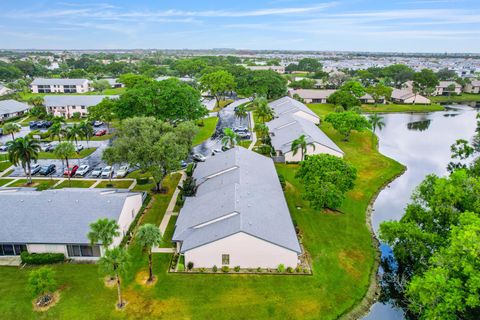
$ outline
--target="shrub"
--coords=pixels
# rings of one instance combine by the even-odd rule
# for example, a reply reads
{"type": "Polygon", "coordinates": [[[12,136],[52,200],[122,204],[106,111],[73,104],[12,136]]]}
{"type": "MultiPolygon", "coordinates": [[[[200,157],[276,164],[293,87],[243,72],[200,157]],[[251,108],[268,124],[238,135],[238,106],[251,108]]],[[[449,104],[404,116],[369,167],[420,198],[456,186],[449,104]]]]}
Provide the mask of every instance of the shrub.
{"type": "Polygon", "coordinates": [[[287,270],[288,273],[293,273],[294,271],[295,270],[291,267],[288,267],[287,270]]]}
{"type": "Polygon", "coordinates": [[[185,271],[185,267],[183,263],[178,263],[178,265],[177,269],[180,273],[181,272],[185,271]]]}
{"type": "Polygon", "coordinates": [[[190,262],[187,263],[187,268],[189,271],[193,269],[194,265],[194,263],[190,261],[190,262]]]}
{"type": "Polygon", "coordinates": [[[34,265],[49,264],[61,262],[65,261],[65,257],[63,253],[39,253],[37,254],[33,253],[31,254],[25,251],[21,253],[21,259],[22,263],[34,265]]]}
{"type": "Polygon", "coordinates": [[[300,273],[302,270],[303,269],[299,266],[298,265],[295,269],[295,272],[300,273]]]}
{"type": "Polygon", "coordinates": [[[33,270],[29,273],[28,282],[28,287],[31,292],[33,296],[45,295],[54,292],[57,288],[57,284],[54,278],[55,277],[55,273],[51,268],[47,267],[43,267],[33,270]]]}
{"type": "Polygon", "coordinates": [[[260,267],[258,267],[257,270],[257,272],[261,273],[262,272],[262,268],[260,267]]]}
{"type": "Polygon", "coordinates": [[[212,269],[212,271],[216,273],[218,270],[218,268],[215,264],[212,269]]]}
{"type": "Polygon", "coordinates": [[[283,264],[279,264],[277,268],[277,271],[281,273],[285,272],[285,266],[283,264]]]}
{"type": "Polygon", "coordinates": [[[192,177],[193,173],[194,165],[195,164],[192,163],[188,164],[186,169],[185,172],[187,176],[188,177],[192,177]]]}
{"type": "Polygon", "coordinates": [[[282,174],[278,174],[278,177],[283,191],[284,189],[285,191],[286,184],[284,176],[282,174]]]}
{"type": "Polygon", "coordinates": [[[73,112],[72,117],[72,118],[76,120],[80,119],[81,115],[80,112],[73,112]]]}
{"type": "Polygon", "coordinates": [[[182,186],[180,186],[178,187],[181,192],[182,198],[184,196],[188,197],[195,196],[197,189],[196,179],[190,176],[188,176],[183,182],[182,186]]]}
{"type": "Polygon", "coordinates": [[[234,269],[235,272],[239,272],[240,270],[240,266],[235,266],[234,269]]]}
{"type": "Polygon", "coordinates": [[[226,273],[230,271],[230,268],[227,266],[223,266],[221,270],[222,270],[222,272],[226,273]]]}
{"type": "Polygon", "coordinates": [[[204,273],[206,270],[206,268],[201,267],[203,268],[199,268],[199,272],[204,273]]]}

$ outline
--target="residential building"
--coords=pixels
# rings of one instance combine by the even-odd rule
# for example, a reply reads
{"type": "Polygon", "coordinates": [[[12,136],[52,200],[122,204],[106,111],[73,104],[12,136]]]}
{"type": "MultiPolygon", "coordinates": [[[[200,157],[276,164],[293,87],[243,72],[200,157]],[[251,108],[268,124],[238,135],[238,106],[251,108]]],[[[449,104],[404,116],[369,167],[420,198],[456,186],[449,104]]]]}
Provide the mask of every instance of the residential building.
{"type": "Polygon", "coordinates": [[[247,66],[245,67],[253,71],[266,70],[271,70],[276,72],[280,74],[284,74],[285,72],[285,67],[283,66],[247,66]]]}
{"type": "Polygon", "coordinates": [[[116,99],[119,97],[116,95],[46,95],[44,98],[44,104],[48,112],[56,116],[61,116],[67,118],[71,118],[75,113],[79,112],[81,117],[86,117],[88,114],[88,108],[96,105],[100,103],[104,98],[116,99]]]}
{"type": "Polygon", "coordinates": [[[2,96],[13,93],[14,92],[13,90],[6,87],[0,84],[0,96],[2,96]]]}
{"type": "Polygon", "coordinates": [[[184,255],[185,263],[193,262],[194,266],[207,268],[227,266],[232,267],[239,266],[243,268],[277,268],[281,263],[286,267],[297,267],[298,257],[302,252],[273,161],[269,158],[241,147],[236,147],[230,150],[210,158],[206,162],[198,164],[193,176],[196,180],[198,188],[195,197],[187,197],[176,222],[173,238],[178,252],[184,255]]]}
{"type": "Polygon", "coordinates": [[[37,78],[31,83],[30,87],[33,93],[85,93],[90,91],[89,81],[86,79],[55,79],[37,78]]]}
{"type": "Polygon", "coordinates": [[[62,253],[68,258],[79,260],[88,260],[97,259],[104,253],[99,243],[91,245],[87,235],[90,230],[90,224],[100,219],[106,218],[115,220],[119,226],[120,235],[113,239],[112,247],[118,246],[123,238],[128,232],[130,226],[141,209],[144,197],[143,193],[106,189],[99,189],[69,188],[54,190],[37,191],[30,188],[5,188],[0,191],[0,221],[0,256],[15,256],[24,251],[31,253],[62,253]]]}
{"type": "Polygon", "coordinates": [[[466,84],[463,90],[465,93],[469,93],[476,94],[480,93],[480,80],[474,80],[470,83],[466,84]]]}
{"type": "Polygon", "coordinates": [[[328,97],[336,91],[337,90],[331,89],[322,90],[310,89],[301,89],[293,90],[295,89],[290,89],[288,93],[290,97],[294,98],[294,95],[298,95],[305,103],[319,103],[323,104],[327,103],[328,97]]]}
{"type": "Polygon", "coordinates": [[[436,86],[435,90],[432,94],[436,96],[449,95],[457,95],[461,94],[462,90],[462,86],[454,81],[440,81],[438,86],[436,86]]]}
{"type": "Polygon", "coordinates": [[[0,122],[16,117],[23,115],[28,112],[28,111],[31,107],[28,105],[24,103],[13,100],[0,100],[0,122]]]}
{"type": "Polygon", "coordinates": [[[419,94],[413,93],[413,91],[409,89],[393,89],[391,96],[391,100],[393,103],[402,104],[429,104],[431,103],[430,99],[427,98],[419,94]]]}
{"type": "Polygon", "coordinates": [[[107,79],[103,79],[101,80],[106,80],[110,84],[111,88],[120,88],[124,87],[124,84],[118,82],[117,79],[111,78],[105,78],[107,79]]]}
{"type": "Polygon", "coordinates": [[[282,117],[283,115],[292,114],[300,117],[310,121],[316,124],[320,124],[320,118],[310,109],[304,104],[292,98],[287,96],[274,101],[269,103],[269,105],[275,113],[275,117],[282,117]]]}

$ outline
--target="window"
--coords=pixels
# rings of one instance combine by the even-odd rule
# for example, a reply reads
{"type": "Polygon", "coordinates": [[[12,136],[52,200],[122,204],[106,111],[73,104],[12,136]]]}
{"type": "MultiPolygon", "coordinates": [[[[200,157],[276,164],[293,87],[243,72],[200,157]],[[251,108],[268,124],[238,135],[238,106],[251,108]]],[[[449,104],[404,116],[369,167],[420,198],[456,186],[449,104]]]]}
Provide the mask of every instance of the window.
{"type": "Polygon", "coordinates": [[[229,254],[222,254],[222,265],[229,265],[230,263],[230,258],[229,254]]]}
{"type": "Polygon", "coordinates": [[[93,246],[87,245],[67,245],[67,250],[69,258],[70,257],[100,257],[100,249],[98,245],[93,246]]]}
{"type": "Polygon", "coordinates": [[[26,251],[27,251],[27,248],[25,244],[0,244],[0,256],[7,256],[20,255],[21,252],[26,251]]]}

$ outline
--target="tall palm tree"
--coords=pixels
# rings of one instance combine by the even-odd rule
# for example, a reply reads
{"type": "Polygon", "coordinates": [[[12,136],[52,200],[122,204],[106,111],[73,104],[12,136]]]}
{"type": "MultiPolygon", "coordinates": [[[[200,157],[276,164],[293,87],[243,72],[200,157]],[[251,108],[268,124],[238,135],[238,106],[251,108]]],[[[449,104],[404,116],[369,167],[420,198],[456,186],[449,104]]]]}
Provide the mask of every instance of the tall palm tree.
{"type": "Polygon", "coordinates": [[[75,123],[67,129],[67,137],[70,141],[71,140],[75,141],[75,145],[78,145],[78,138],[79,140],[82,136],[83,138],[84,133],[80,126],[75,123]]]}
{"type": "Polygon", "coordinates": [[[98,262],[100,272],[115,278],[116,279],[118,300],[117,307],[120,309],[125,306],[122,296],[121,287],[121,282],[120,275],[124,273],[128,267],[129,263],[129,257],[128,253],[125,249],[120,247],[116,247],[116,248],[106,251],[103,257],[100,258],[98,262]]]}
{"type": "Polygon", "coordinates": [[[94,134],[94,130],[92,125],[90,122],[86,121],[82,121],[79,126],[81,131],[82,131],[83,135],[85,138],[87,142],[87,147],[89,141],[93,135],[94,134]]]}
{"type": "Polygon", "coordinates": [[[87,236],[92,246],[101,243],[105,251],[107,250],[109,246],[113,243],[114,238],[120,235],[119,227],[116,221],[112,219],[110,220],[106,218],[104,219],[100,219],[95,222],[90,224],[90,231],[87,236]]]}
{"type": "Polygon", "coordinates": [[[223,131],[224,135],[221,140],[222,145],[226,146],[230,148],[234,147],[238,142],[238,135],[230,128],[224,128],[225,129],[223,131]]]}
{"type": "Polygon", "coordinates": [[[267,139],[269,135],[269,130],[268,126],[262,123],[255,125],[254,129],[259,135],[262,142],[265,143],[267,142],[267,139]]]}
{"type": "Polygon", "coordinates": [[[28,103],[34,106],[39,107],[37,106],[42,106],[44,103],[44,97],[40,96],[32,96],[32,97],[28,99],[28,103]]]}
{"type": "Polygon", "coordinates": [[[61,138],[66,135],[66,131],[63,127],[61,123],[57,122],[55,122],[50,128],[49,130],[50,134],[53,139],[56,137],[57,137],[59,142],[61,142],[61,138]]]}
{"type": "Polygon", "coordinates": [[[301,135],[300,137],[296,139],[292,142],[291,151],[293,151],[293,155],[296,155],[299,149],[301,152],[301,159],[303,162],[305,154],[307,151],[308,146],[312,146],[314,151],[315,149],[315,144],[312,142],[308,142],[305,135],[301,135]]]}
{"type": "Polygon", "coordinates": [[[244,119],[247,118],[248,114],[247,106],[244,104],[237,107],[234,112],[235,112],[235,116],[240,119],[244,119]]]}
{"type": "MultiPolygon", "coordinates": [[[[273,109],[267,104],[269,103],[263,103],[258,104],[256,108],[256,112],[258,116],[262,119],[262,122],[264,122],[268,119],[270,119],[274,117],[275,113],[273,109]]],[[[265,99],[263,98],[262,98],[260,99],[265,99]]],[[[266,102],[266,98],[265,101],[266,102]]]]}
{"type": "MultiPolygon", "coordinates": [[[[76,153],[75,147],[72,143],[68,142],[64,141],[66,142],[61,142],[56,146],[54,150],[54,154],[58,157],[65,161],[67,168],[69,167],[69,163],[68,161],[71,156],[76,153]]],[[[70,175],[68,175],[69,184],[70,182],[70,175]]]]}
{"type": "Polygon", "coordinates": [[[13,122],[7,122],[3,127],[3,133],[6,134],[11,134],[13,141],[15,138],[14,133],[17,133],[21,131],[21,125],[18,124],[13,122]]]}
{"type": "Polygon", "coordinates": [[[373,115],[369,115],[369,119],[368,120],[372,127],[372,137],[375,133],[377,127],[380,131],[385,126],[385,122],[382,120],[384,119],[383,117],[376,114],[371,114],[373,115]]]}
{"type": "Polygon", "coordinates": [[[31,170],[31,162],[38,160],[38,154],[41,149],[40,145],[38,141],[27,136],[7,142],[7,148],[9,160],[12,163],[16,166],[21,165],[24,171],[28,178],[28,183],[31,184],[32,183],[31,170]]]}
{"type": "Polygon", "coordinates": [[[148,252],[149,262],[149,277],[147,282],[153,282],[152,259],[152,247],[160,245],[162,237],[161,233],[158,227],[152,224],[143,224],[139,229],[136,235],[136,239],[142,247],[142,248],[148,252]]]}

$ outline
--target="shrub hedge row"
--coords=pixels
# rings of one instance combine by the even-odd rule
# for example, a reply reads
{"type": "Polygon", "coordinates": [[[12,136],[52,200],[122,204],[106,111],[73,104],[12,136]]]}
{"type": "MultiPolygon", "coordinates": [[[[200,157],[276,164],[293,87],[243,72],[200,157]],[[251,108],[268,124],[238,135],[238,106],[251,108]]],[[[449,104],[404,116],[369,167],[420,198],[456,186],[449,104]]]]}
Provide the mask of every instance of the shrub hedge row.
{"type": "Polygon", "coordinates": [[[65,257],[63,253],[33,253],[31,254],[25,251],[21,253],[21,259],[22,263],[34,265],[49,264],[61,262],[65,261],[65,257]]]}

